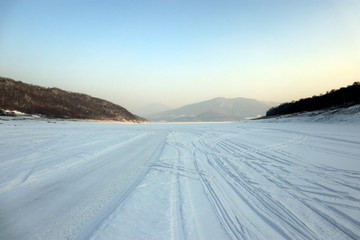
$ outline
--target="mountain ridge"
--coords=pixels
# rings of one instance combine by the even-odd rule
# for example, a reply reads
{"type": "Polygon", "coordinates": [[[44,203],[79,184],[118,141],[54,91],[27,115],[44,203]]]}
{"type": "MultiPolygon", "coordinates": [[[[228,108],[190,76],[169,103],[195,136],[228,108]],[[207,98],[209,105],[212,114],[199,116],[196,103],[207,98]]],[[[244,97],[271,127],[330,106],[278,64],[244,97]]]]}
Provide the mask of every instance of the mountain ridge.
{"type": "Polygon", "coordinates": [[[194,121],[197,122],[202,121],[209,122],[216,121],[214,122],[225,121],[237,121],[252,117],[256,117],[264,114],[273,105],[270,103],[259,101],[255,99],[245,98],[242,97],[234,98],[217,97],[212,99],[183,106],[176,109],[170,110],[147,116],[149,120],[153,121],[180,122],[190,122],[194,121]]]}

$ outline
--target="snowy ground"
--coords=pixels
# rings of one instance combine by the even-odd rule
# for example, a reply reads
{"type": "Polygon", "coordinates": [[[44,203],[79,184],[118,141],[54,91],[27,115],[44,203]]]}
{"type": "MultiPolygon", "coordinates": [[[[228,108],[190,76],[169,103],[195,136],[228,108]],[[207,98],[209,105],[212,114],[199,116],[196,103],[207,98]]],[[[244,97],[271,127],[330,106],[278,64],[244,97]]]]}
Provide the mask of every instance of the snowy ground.
{"type": "Polygon", "coordinates": [[[0,121],[0,239],[360,239],[360,123],[355,121],[346,123],[262,120],[236,123],[197,124],[126,124],[87,122],[28,120],[18,121],[3,117],[0,121]]]}

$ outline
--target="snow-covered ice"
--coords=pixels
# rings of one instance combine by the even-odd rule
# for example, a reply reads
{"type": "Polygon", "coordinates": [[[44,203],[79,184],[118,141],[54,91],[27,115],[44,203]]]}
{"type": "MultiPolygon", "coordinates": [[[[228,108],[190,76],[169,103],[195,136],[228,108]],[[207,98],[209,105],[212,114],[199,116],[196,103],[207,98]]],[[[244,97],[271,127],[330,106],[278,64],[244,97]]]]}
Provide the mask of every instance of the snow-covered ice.
{"type": "Polygon", "coordinates": [[[0,122],[0,239],[360,239],[360,122],[338,122],[289,120],[283,121],[267,120],[232,123],[192,124],[124,124],[74,121],[53,121],[31,120],[17,121],[12,118],[3,118],[0,122]]]}

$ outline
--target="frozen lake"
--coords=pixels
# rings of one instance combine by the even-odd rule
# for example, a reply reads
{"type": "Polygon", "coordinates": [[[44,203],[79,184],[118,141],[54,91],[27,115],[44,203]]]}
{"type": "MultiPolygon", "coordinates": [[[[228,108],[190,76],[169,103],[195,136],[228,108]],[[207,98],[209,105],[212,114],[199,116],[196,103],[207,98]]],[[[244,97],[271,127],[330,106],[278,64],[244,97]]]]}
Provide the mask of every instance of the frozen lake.
{"type": "Polygon", "coordinates": [[[127,124],[63,121],[0,121],[0,239],[360,239],[360,123],[332,123],[248,121],[236,123],[166,124],[127,124]]]}

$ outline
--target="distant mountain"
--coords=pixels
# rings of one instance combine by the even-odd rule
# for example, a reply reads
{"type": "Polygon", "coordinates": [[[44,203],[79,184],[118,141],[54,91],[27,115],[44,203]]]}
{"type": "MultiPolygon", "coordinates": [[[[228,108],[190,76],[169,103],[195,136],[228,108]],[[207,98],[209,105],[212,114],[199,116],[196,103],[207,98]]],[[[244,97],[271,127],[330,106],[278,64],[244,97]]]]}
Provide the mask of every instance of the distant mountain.
{"type": "Polygon", "coordinates": [[[30,114],[41,114],[49,117],[73,119],[110,120],[124,122],[143,122],[147,120],[134,115],[121,106],[112,103],[101,99],[92,97],[84,94],[70,92],[55,88],[46,88],[25,83],[7,78],[0,77],[0,108],[8,110],[15,110],[30,114]]]}
{"type": "Polygon", "coordinates": [[[137,110],[136,111],[136,112],[138,115],[146,117],[150,115],[159,113],[165,111],[171,110],[173,108],[170,108],[170,107],[160,103],[154,103],[143,107],[137,110]]]}
{"type": "Polygon", "coordinates": [[[242,120],[248,118],[260,116],[264,115],[269,108],[275,105],[274,103],[264,102],[259,101],[254,99],[242,98],[233,98],[231,99],[222,97],[198,103],[187,105],[173,110],[165,111],[160,113],[154,114],[147,116],[148,119],[152,121],[181,122],[201,122],[199,121],[209,122],[216,121],[214,122],[225,121],[235,121],[242,120]]]}

